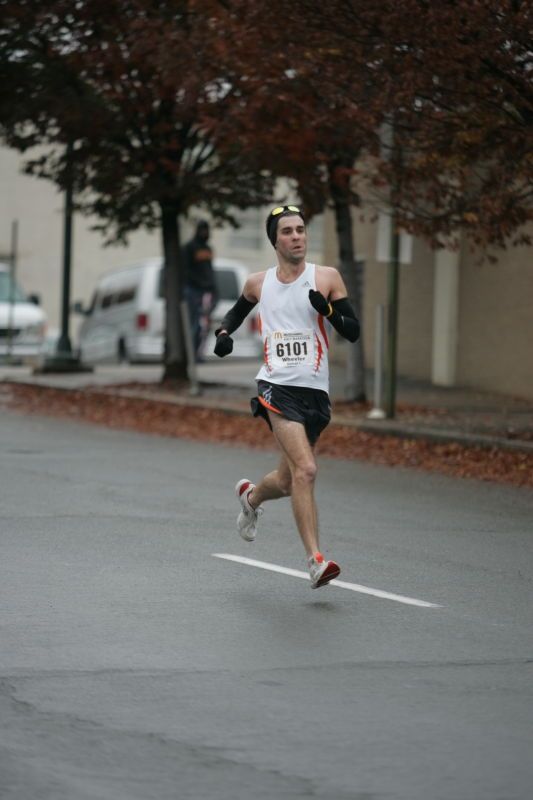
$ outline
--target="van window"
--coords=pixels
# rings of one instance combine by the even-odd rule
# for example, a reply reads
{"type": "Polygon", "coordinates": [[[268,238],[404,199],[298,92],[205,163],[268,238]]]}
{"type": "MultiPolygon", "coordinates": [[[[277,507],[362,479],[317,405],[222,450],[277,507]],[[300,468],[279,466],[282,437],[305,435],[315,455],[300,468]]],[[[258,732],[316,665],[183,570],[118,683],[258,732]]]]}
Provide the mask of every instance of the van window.
{"type": "MultiPolygon", "coordinates": [[[[214,272],[218,292],[219,300],[236,301],[240,295],[239,284],[235,270],[229,269],[215,269],[214,272]]],[[[161,269],[159,275],[159,286],[158,295],[161,299],[165,297],[165,276],[164,269],[161,269]]]]}
{"type": "Polygon", "coordinates": [[[103,296],[101,300],[101,308],[107,308],[111,306],[114,302],[115,300],[115,295],[112,293],[108,293],[104,295],[103,296]]]}
{"type": "Polygon", "coordinates": [[[131,287],[127,288],[121,290],[116,297],[115,302],[121,304],[119,303],[124,303],[131,302],[134,300],[136,292],[136,287],[131,287]]]}
{"type": "Polygon", "coordinates": [[[237,300],[240,295],[239,287],[236,274],[232,269],[217,269],[215,272],[215,276],[219,298],[221,300],[237,300]]]}
{"type": "Polygon", "coordinates": [[[12,299],[14,303],[27,302],[27,299],[25,294],[19,286],[11,281],[11,276],[8,272],[0,271],[0,302],[11,302],[12,299]]]}

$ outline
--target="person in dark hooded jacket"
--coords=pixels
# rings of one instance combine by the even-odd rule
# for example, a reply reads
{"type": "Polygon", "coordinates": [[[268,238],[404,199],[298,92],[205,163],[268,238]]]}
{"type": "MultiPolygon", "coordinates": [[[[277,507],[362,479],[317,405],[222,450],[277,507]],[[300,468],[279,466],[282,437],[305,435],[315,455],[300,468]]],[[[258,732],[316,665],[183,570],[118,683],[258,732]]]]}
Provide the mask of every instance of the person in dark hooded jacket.
{"type": "Polygon", "coordinates": [[[218,297],[215,276],[213,266],[213,252],[209,242],[210,229],[208,223],[203,220],[198,222],[194,236],[183,248],[183,255],[185,270],[185,281],[184,294],[188,305],[190,322],[196,360],[202,361],[202,349],[209,329],[211,313],[216,304],[218,297]]]}

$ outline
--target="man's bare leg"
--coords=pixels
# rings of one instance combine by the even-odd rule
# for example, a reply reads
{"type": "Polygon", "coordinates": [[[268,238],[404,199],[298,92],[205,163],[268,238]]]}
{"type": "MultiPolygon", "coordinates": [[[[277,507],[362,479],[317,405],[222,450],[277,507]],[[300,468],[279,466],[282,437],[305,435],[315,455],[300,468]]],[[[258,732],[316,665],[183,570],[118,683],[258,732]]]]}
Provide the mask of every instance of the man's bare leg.
{"type": "Polygon", "coordinates": [[[290,496],[291,492],[291,474],[288,462],[283,454],[277,469],[267,474],[263,478],[248,495],[248,501],[253,508],[257,508],[262,503],[266,501],[280,498],[290,496]]]}
{"type": "Polygon", "coordinates": [[[314,495],[314,486],[317,468],[313,450],[307,438],[304,426],[300,423],[288,420],[276,414],[269,412],[271,422],[274,435],[283,453],[290,471],[291,479],[291,495],[293,512],[298,530],[308,557],[312,556],[319,551],[317,513],[314,495]]]}

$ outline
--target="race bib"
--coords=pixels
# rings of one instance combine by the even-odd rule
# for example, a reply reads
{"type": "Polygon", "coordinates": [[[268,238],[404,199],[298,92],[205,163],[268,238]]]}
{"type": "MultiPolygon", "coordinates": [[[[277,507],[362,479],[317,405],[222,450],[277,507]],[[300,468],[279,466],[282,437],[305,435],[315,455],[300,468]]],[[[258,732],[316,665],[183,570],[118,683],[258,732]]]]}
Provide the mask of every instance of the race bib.
{"type": "Polygon", "coordinates": [[[314,340],[313,331],[310,329],[305,331],[295,332],[275,331],[270,334],[270,349],[272,364],[278,367],[291,367],[305,365],[313,365],[314,361],[314,340]]]}

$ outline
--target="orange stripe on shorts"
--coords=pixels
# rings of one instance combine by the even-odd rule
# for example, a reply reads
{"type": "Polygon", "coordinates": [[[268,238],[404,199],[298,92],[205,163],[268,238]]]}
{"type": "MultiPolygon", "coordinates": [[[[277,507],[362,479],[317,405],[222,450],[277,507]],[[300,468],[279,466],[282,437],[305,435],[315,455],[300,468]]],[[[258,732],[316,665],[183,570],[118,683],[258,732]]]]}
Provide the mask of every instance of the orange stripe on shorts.
{"type": "Polygon", "coordinates": [[[258,395],[258,399],[261,404],[266,408],[271,411],[278,414],[281,414],[282,412],[274,407],[266,401],[263,397],[259,396],[258,395]]]}

